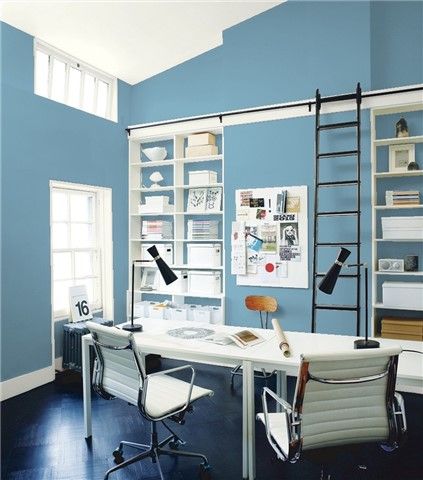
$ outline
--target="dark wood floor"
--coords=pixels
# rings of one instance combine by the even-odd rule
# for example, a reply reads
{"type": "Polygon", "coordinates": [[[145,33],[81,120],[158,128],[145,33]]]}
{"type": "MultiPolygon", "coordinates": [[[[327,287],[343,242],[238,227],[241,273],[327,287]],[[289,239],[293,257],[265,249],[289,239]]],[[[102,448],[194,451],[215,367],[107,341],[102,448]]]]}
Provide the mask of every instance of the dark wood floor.
{"type": "MultiPolygon", "coordinates": [[[[148,428],[136,409],[118,400],[107,401],[93,396],[93,438],[89,443],[84,439],[83,430],[81,382],[76,375],[61,375],[55,382],[9,400],[2,403],[2,443],[1,448],[2,480],[93,480],[102,479],[105,471],[113,465],[111,453],[121,439],[143,442],[148,441],[148,428]]],[[[193,415],[188,415],[185,426],[172,425],[187,442],[187,449],[205,453],[213,467],[211,476],[215,480],[238,480],[242,478],[241,461],[241,378],[236,378],[237,388],[231,392],[228,369],[197,365],[196,383],[213,389],[216,396],[197,402],[193,415]]],[[[423,398],[416,395],[405,394],[409,432],[407,444],[400,450],[392,454],[383,453],[376,445],[366,446],[338,455],[331,464],[332,479],[376,479],[391,480],[406,479],[415,480],[423,478],[423,398]],[[367,466],[366,470],[360,469],[358,465],[367,466]]],[[[296,464],[285,464],[277,460],[265,437],[263,428],[257,424],[257,480],[303,479],[319,479],[319,465],[303,458],[296,464]]],[[[195,459],[179,460],[163,457],[162,468],[168,480],[198,479],[198,465],[195,459]]],[[[156,467],[149,461],[144,461],[111,475],[110,480],[158,479],[156,467]]],[[[261,408],[259,396],[263,380],[257,380],[257,409],[261,408]]],[[[163,366],[168,367],[176,363],[166,361],[163,366]]],[[[292,396],[293,382],[289,382],[289,391],[292,396]]]]}

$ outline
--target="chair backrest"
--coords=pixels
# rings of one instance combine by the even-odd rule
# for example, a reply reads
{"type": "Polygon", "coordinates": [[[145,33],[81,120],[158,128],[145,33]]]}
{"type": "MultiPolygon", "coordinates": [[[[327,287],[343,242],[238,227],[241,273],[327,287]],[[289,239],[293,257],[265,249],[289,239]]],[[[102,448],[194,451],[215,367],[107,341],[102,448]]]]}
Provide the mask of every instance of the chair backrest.
{"type": "MultiPolygon", "coordinates": [[[[347,353],[303,355],[300,367],[293,407],[293,420],[299,420],[300,430],[292,445],[292,450],[303,450],[375,441],[390,442],[397,434],[393,415],[395,386],[399,348],[382,348],[378,349],[353,350],[347,353]]],[[[290,450],[290,456],[294,455],[290,450]]]]}
{"type": "Polygon", "coordinates": [[[268,296],[256,296],[253,295],[245,297],[245,304],[246,308],[250,310],[264,312],[268,312],[272,313],[276,311],[278,307],[277,301],[274,297],[268,296]]]}
{"type": "Polygon", "coordinates": [[[143,363],[135,346],[133,334],[115,327],[106,327],[90,321],[86,324],[91,333],[96,353],[96,358],[95,367],[93,375],[93,386],[97,393],[106,398],[110,398],[117,397],[137,406],[138,404],[139,393],[143,386],[143,382],[145,378],[145,374],[143,363]]]}

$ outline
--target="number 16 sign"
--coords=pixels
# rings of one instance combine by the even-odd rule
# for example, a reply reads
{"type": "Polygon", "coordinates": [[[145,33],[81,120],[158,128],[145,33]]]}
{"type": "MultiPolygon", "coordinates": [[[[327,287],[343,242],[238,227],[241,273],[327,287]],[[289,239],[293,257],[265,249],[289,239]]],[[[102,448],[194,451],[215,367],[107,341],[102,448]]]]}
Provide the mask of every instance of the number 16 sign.
{"type": "Polygon", "coordinates": [[[75,322],[92,319],[93,317],[88,302],[88,298],[85,285],[81,285],[79,286],[74,286],[69,288],[70,307],[71,313],[71,318],[72,322],[75,322]]]}

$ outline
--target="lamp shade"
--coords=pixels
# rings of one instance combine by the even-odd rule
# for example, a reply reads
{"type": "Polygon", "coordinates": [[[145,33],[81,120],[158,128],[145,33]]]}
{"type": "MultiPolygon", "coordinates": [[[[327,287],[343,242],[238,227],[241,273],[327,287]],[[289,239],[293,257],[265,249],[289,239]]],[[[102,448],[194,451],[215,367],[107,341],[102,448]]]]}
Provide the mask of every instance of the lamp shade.
{"type": "Polygon", "coordinates": [[[173,271],[166,263],[161,257],[158,252],[157,247],[154,245],[147,249],[148,252],[153,258],[156,263],[164,282],[168,285],[176,281],[178,277],[176,275],[173,271]]]}
{"type": "Polygon", "coordinates": [[[342,266],[351,253],[347,248],[341,248],[337,258],[332,266],[318,285],[318,289],[324,293],[331,294],[337,281],[342,266]]]}

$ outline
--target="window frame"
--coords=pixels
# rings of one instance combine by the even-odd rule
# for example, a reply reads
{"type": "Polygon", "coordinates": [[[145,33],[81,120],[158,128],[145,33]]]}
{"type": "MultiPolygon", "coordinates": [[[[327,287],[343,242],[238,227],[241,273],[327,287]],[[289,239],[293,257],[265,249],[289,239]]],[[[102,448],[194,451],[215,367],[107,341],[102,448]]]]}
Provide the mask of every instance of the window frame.
{"type": "Polygon", "coordinates": [[[105,318],[113,319],[114,302],[113,297],[113,253],[112,226],[111,189],[72,183],[55,181],[50,181],[50,259],[51,281],[51,308],[53,323],[65,319],[70,319],[70,309],[57,311],[54,310],[54,292],[55,284],[53,266],[53,253],[70,252],[72,259],[72,277],[70,281],[75,281],[74,258],[75,252],[94,252],[97,256],[96,266],[94,268],[94,274],[88,277],[97,279],[97,299],[101,303],[92,305],[92,312],[102,311],[105,318]],[[95,223],[95,244],[91,247],[77,248],[73,247],[53,249],[52,242],[52,235],[53,225],[57,223],[65,223],[69,225],[80,222],[72,222],[70,218],[65,222],[54,222],[52,216],[53,194],[57,191],[62,191],[68,194],[75,192],[91,194],[95,195],[93,221],[84,223],[95,223]]]}
{"type": "Polygon", "coordinates": [[[117,78],[110,75],[62,51],[43,42],[34,37],[34,48],[33,52],[34,58],[34,94],[85,112],[94,115],[98,117],[117,122],[117,78]],[[49,56],[49,68],[48,75],[47,96],[37,93],[36,88],[36,70],[37,66],[36,57],[38,51],[43,53],[49,56]],[[52,77],[53,63],[52,58],[65,63],[65,69],[64,99],[62,101],[51,98],[52,90],[52,77]],[[69,104],[69,76],[71,67],[81,72],[79,102],[79,106],[69,104]],[[83,105],[85,78],[86,74],[93,76],[95,80],[94,91],[94,104],[92,112],[84,109],[83,105]],[[98,81],[106,83],[109,88],[107,99],[106,112],[105,116],[96,113],[98,92],[98,81]]]}

